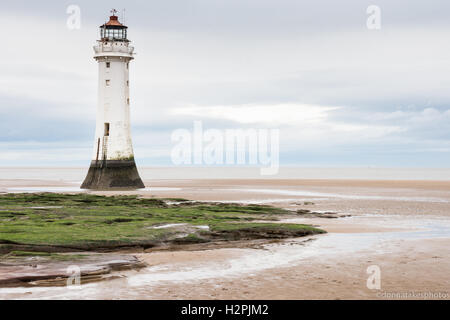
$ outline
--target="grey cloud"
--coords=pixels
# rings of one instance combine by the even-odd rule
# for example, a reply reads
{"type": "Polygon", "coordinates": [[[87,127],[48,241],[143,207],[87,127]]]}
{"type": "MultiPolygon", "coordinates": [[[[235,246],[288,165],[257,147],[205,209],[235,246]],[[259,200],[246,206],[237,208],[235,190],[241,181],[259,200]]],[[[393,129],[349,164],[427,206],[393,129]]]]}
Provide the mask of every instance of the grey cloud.
{"type": "MultiPolygon", "coordinates": [[[[136,154],[142,153],[144,163],[169,163],[170,131],[182,127],[191,128],[193,120],[203,120],[205,126],[219,128],[246,127],[229,120],[170,115],[170,110],[191,105],[205,106],[258,104],[273,105],[284,103],[340,106],[344,108],[328,113],[328,121],[334,124],[350,125],[363,124],[368,126],[367,132],[398,126],[403,130],[357,137],[344,134],[304,142],[298,134],[299,128],[286,126],[281,159],[286,164],[365,164],[394,165],[403,161],[412,165],[447,165],[449,157],[448,111],[450,107],[450,67],[448,63],[450,2],[435,0],[426,1],[386,0],[375,1],[382,9],[382,30],[373,33],[365,29],[366,7],[374,1],[357,0],[281,1],[254,0],[138,1],[76,1],[82,10],[82,30],[69,32],[65,27],[67,2],[44,1],[34,2],[18,0],[1,9],[2,16],[17,17],[8,28],[13,36],[7,50],[2,51],[0,82],[0,141],[16,143],[17,148],[4,144],[0,153],[15,152],[25,155],[30,146],[19,142],[36,141],[35,154],[46,152],[46,145],[66,141],[65,146],[79,152],[85,144],[89,158],[95,115],[96,69],[91,47],[97,37],[98,27],[105,19],[110,8],[126,6],[126,15],[131,37],[138,53],[132,67],[131,82],[133,130],[136,154]],[[19,29],[30,21],[31,16],[36,26],[32,31],[19,29]],[[24,54],[30,45],[37,49],[35,56],[24,54]],[[37,38],[40,32],[47,36],[37,38]]],[[[326,134],[326,126],[315,129],[326,134]]]]}

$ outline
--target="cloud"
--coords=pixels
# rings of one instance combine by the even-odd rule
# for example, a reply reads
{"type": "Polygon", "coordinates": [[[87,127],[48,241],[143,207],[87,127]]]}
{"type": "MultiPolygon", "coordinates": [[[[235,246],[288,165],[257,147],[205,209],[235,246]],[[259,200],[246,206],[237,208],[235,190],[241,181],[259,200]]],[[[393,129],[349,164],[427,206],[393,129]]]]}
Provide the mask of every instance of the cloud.
{"type": "MultiPolygon", "coordinates": [[[[175,5],[171,2],[127,2],[127,20],[130,36],[137,53],[131,67],[131,113],[135,150],[147,164],[169,162],[171,130],[183,127],[189,128],[194,120],[203,120],[206,126],[217,128],[279,127],[282,135],[282,163],[300,163],[307,158],[312,162],[395,164],[399,162],[447,166],[449,154],[450,64],[448,59],[450,30],[446,14],[450,9],[449,1],[379,1],[383,22],[381,31],[372,32],[365,28],[367,3],[350,0],[339,2],[327,0],[312,3],[295,1],[207,1],[197,0],[175,5]]],[[[5,45],[0,54],[0,165],[12,163],[21,157],[23,164],[49,161],[67,163],[70,152],[78,165],[90,156],[97,101],[97,67],[91,50],[111,2],[90,2],[81,0],[82,29],[69,31],[66,27],[66,6],[43,0],[38,6],[19,0],[0,13],[0,19],[9,29],[2,37],[5,45]]]]}
{"type": "Polygon", "coordinates": [[[284,104],[278,104],[274,105],[240,105],[218,106],[197,106],[193,105],[182,108],[176,108],[172,109],[171,114],[175,116],[193,116],[201,118],[210,118],[231,120],[237,123],[248,124],[259,124],[276,126],[285,125],[300,125],[318,123],[326,120],[328,111],[340,109],[337,107],[332,107],[308,105],[284,104]]]}

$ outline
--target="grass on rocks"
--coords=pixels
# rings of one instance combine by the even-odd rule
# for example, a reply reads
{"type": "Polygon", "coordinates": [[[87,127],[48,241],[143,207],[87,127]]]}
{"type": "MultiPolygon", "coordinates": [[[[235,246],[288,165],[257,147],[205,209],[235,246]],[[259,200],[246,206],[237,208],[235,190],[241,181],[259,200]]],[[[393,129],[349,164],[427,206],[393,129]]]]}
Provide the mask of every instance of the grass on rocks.
{"type": "Polygon", "coordinates": [[[144,198],[136,196],[113,196],[109,197],[89,194],[26,193],[0,195],[0,253],[7,253],[17,249],[17,245],[27,245],[24,250],[47,252],[49,246],[77,250],[112,249],[125,246],[155,246],[165,243],[181,244],[186,243],[197,243],[222,240],[232,240],[274,238],[285,238],[320,233],[325,231],[306,225],[292,224],[263,223],[258,221],[276,220],[278,216],[289,214],[286,210],[264,205],[248,205],[196,202],[183,199],[166,199],[144,198]],[[176,227],[163,227],[167,224],[176,224],[176,227]]]}

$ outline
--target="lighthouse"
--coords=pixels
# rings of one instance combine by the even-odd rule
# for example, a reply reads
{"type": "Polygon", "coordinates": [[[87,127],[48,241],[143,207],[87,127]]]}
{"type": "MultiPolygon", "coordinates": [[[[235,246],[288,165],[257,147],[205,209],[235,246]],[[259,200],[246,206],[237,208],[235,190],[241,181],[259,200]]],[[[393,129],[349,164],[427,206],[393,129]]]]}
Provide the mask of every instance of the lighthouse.
{"type": "Polygon", "coordinates": [[[98,64],[98,98],[96,128],[93,155],[88,174],[80,188],[84,189],[107,190],[112,189],[137,189],[145,187],[140,177],[135,163],[131,137],[130,122],[129,70],[131,61],[133,60],[134,50],[127,37],[127,26],[120,23],[116,14],[117,10],[113,10],[108,22],[100,26],[100,39],[94,47],[95,53],[94,57],[98,64]]]}

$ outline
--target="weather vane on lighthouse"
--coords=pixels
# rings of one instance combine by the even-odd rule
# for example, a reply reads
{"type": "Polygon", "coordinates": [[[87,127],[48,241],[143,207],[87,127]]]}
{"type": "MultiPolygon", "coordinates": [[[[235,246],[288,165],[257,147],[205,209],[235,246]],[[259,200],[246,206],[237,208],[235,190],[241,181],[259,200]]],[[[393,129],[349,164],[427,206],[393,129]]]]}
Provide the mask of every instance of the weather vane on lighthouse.
{"type": "Polygon", "coordinates": [[[100,27],[100,39],[94,49],[95,53],[94,57],[98,63],[99,70],[97,118],[95,135],[94,150],[90,168],[81,188],[102,190],[115,189],[136,189],[145,187],[140,177],[135,163],[131,137],[130,124],[129,70],[129,62],[134,59],[134,47],[130,46],[130,42],[127,37],[127,26],[120,23],[116,14],[118,10],[112,9],[109,21],[100,27]]]}

